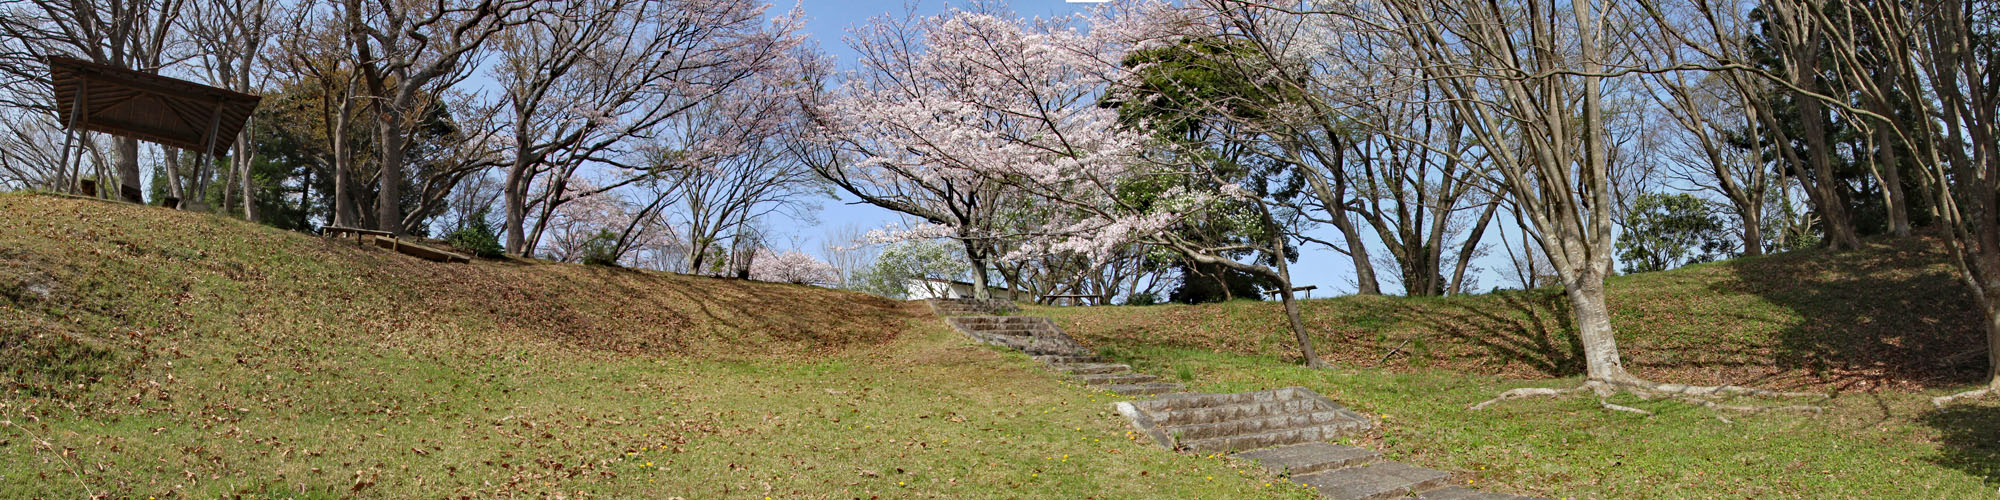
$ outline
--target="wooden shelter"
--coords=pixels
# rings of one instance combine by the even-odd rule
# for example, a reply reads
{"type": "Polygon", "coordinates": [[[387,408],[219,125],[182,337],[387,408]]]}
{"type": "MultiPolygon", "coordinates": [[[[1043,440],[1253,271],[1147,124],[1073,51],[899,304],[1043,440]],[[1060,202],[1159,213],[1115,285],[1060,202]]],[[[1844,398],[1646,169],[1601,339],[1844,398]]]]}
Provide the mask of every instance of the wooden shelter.
{"type": "MultiPolygon", "coordinates": [[[[81,131],[93,131],[142,140],[216,156],[226,154],[262,97],[153,74],[65,57],[51,56],[45,59],[49,65],[59,119],[68,130],[63,147],[65,169],[70,159],[71,135],[81,131]]],[[[136,189],[136,180],[126,180],[128,189],[136,189]]],[[[130,190],[122,190],[131,202],[130,190]]]]}

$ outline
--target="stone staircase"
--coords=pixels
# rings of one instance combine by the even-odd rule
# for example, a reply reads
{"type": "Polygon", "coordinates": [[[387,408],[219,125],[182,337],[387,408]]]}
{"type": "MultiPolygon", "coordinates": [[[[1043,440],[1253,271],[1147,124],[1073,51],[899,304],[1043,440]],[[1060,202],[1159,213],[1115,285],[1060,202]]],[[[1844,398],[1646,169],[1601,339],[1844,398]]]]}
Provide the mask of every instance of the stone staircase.
{"type": "Polygon", "coordinates": [[[980,342],[1018,350],[1081,383],[1128,396],[1158,396],[1151,400],[1120,402],[1113,406],[1153,441],[1173,450],[1200,453],[1228,453],[1236,458],[1250,460],[1298,483],[1312,486],[1324,497],[1340,500],[1381,500],[1410,497],[1438,500],[1529,500],[1523,497],[1453,487],[1450,473],[1383,460],[1377,451],[1326,442],[1373,429],[1372,420],[1302,386],[1232,394],[1182,393],[1182,384],[1160,382],[1158,377],[1134,372],[1129,365],[1108,362],[1065,334],[1054,322],[1044,317],[1004,315],[1019,310],[1012,302],[1004,300],[945,299],[928,301],[932,308],[956,330],[980,342]]]}
{"type": "Polygon", "coordinates": [[[960,298],[958,299],[930,299],[926,301],[938,315],[946,317],[953,316],[982,315],[997,315],[1018,312],[1019,308],[1013,301],[1006,299],[982,299],[960,298]]]}
{"type": "Polygon", "coordinates": [[[1374,500],[1410,497],[1459,500],[1499,500],[1527,498],[1449,486],[1452,477],[1446,472],[1381,460],[1380,453],[1362,448],[1330,444],[1328,440],[1363,432],[1375,427],[1370,419],[1301,386],[1231,394],[1170,394],[1152,400],[1115,403],[1114,407],[1154,441],[1172,450],[1200,453],[1231,453],[1235,458],[1251,460],[1293,481],[1315,487],[1323,497],[1341,500],[1374,500]]]}
{"type": "Polygon", "coordinates": [[[1129,365],[1112,363],[1095,355],[1091,350],[1067,336],[1048,318],[1029,316],[947,316],[946,322],[959,331],[981,342],[1022,351],[1081,384],[1128,396],[1172,393],[1184,389],[1181,384],[1161,382],[1157,376],[1134,372],[1129,365]]]}

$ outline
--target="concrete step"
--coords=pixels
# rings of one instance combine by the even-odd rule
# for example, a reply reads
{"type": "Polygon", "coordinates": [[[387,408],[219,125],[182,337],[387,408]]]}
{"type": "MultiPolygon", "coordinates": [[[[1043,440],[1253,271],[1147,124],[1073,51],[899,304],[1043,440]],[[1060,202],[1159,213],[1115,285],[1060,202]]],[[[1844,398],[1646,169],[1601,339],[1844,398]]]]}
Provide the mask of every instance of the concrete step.
{"type": "Polygon", "coordinates": [[[1106,385],[1097,387],[1122,395],[1133,396],[1167,394],[1181,391],[1185,386],[1175,383],[1152,382],[1154,383],[1130,384],[1118,384],[1106,385]]]}
{"type": "Polygon", "coordinates": [[[1267,469],[1282,475],[1296,476],[1369,464],[1379,460],[1381,453],[1358,447],[1336,445],[1324,442],[1314,442],[1295,445],[1258,449],[1234,454],[1234,458],[1252,461],[1267,469]]]}
{"type": "Polygon", "coordinates": [[[1289,387],[1277,389],[1240,393],[1214,394],[1189,394],[1143,402],[1141,408],[1156,413],[1180,409],[1207,407],[1300,400],[1314,400],[1332,404],[1332,402],[1303,387],[1289,387]]]}
{"type": "Polygon", "coordinates": [[[1059,364],[1077,364],[1100,363],[1106,362],[1103,358],[1093,355],[1042,355],[1034,356],[1035,360],[1048,364],[1054,365],[1059,364]]]}
{"type": "Polygon", "coordinates": [[[1182,441],[1221,438],[1311,427],[1362,424],[1344,412],[1330,411],[1292,413],[1211,423],[1179,426],[1164,426],[1160,429],[1182,441]]]}
{"type": "Polygon", "coordinates": [[[1299,444],[1330,440],[1365,428],[1352,423],[1337,423],[1325,425],[1281,429],[1257,433],[1233,435],[1203,439],[1176,440],[1177,447],[1199,453],[1250,451],[1259,448],[1299,444]]]}
{"type": "Polygon", "coordinates": [[[1425,500],[1546,500],[1541,498],[1480,491],[1461,487],[1450,487],[1420,494],[1417,498],[1425,500]]]}
{"type": "Polygon", "coordinates": [[[1105,373],[1099,374],[1077,375],[1073,377],[1077,382],[1087,385],[1113,385],[1142,384],[1156,381],[1160,378],[1154,375],[1135,373],[1105,373]]]}
{"type": "Polygon", "coordinates": [[[1061,364],[1050,364],[1052,369],[1075,375],[1127,373],[1131,371],[1131,367],[1125,364],[1105,363],[1063,363],[1061,364]]]}
{"type": "Polygon", "coordinates": [[[1307,400],[1282,401],[1226,405],[1222,406],[1186,408],[1153,413],[1159,426],[1180,426],[1213,423],[1278,415],[1322,411],[1318,402],[1307,400]]]}
{"type": "Polygon", "coordinates": [[[1449,474],[1441,471],[1393,462],[1383,462],[1365,466],[1326,471],[1292,477],[1294,481],[1315,487],[1325,497],[1338,500],[1383,500],[1404,497],[1444,487],[1450,480],[1449,474]]]}

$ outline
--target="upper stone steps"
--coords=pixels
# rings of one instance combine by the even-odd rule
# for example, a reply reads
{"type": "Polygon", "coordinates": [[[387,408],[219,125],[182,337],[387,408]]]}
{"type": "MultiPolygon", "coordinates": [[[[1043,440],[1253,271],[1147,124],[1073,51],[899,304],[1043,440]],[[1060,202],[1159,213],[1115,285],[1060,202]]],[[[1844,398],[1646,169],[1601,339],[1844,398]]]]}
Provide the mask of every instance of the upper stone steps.
{"type": "Polygon", "coordinates": [[[1162,427],[1166,432],[1180,440],[1197,440],[1324,426],[1348,426],[1358,424],[1342,411],[1318,411],[1308,413],[1293,413],[1251,418],[1245,418],[1212,423],[1162,427]]]}

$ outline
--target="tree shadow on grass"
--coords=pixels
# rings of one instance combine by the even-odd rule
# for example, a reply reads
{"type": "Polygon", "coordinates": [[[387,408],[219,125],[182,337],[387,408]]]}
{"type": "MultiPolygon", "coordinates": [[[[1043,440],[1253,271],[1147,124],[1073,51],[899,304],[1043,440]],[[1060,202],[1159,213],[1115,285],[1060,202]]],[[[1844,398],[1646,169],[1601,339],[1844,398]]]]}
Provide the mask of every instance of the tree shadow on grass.
{"type": "Polygon", "coordinates": [[[1940,448],[1937,455],[1930,458],[1933,463],[1983,478],[1987,486],[2000,486],[2000,427],[1994,424],[2000,421],[2000,407],[1981,405],[1954,405],[1928,412],[1919,418],[1919,422],[1938,431],[1940,448]]]}
{"type": "Polygon", "coordinates": [[[1735,279],[1715,280],[1710,289],[1720,294],[1752,294],[1789,312],[1774,318],[1743,317],[1741,321],[1778,321],[1779,325],[1768,355],[1773,369],[1840,385],[1866,380],[1909,387],[1953,386],[1977,381],[1984,372],[1984,356],[1964,355],[1984,345],[1978,309],[1933,239],[1905,238],[1870,245],[1862,250],[1837,253],[1813,250],[1721,263],[1735,279]]]}
{"type": "Polygon", "coordinates": [[[1536,375],[1546,377],[1564,377],[1582,374],[1585,370],[1581,340],[1575,335],[1568,302],[1559,291],[1534,290],[1522,292],[1502,292],[1479,300],[1429,301],[1422,303],[1400,303],[1390,313],[1400,321],[1421,326],[1428,334],[1418,338],[1440,336],[1454,341],[1425,347],[1429,356],[1455,369],[1510,375],[1536,375]]]}

